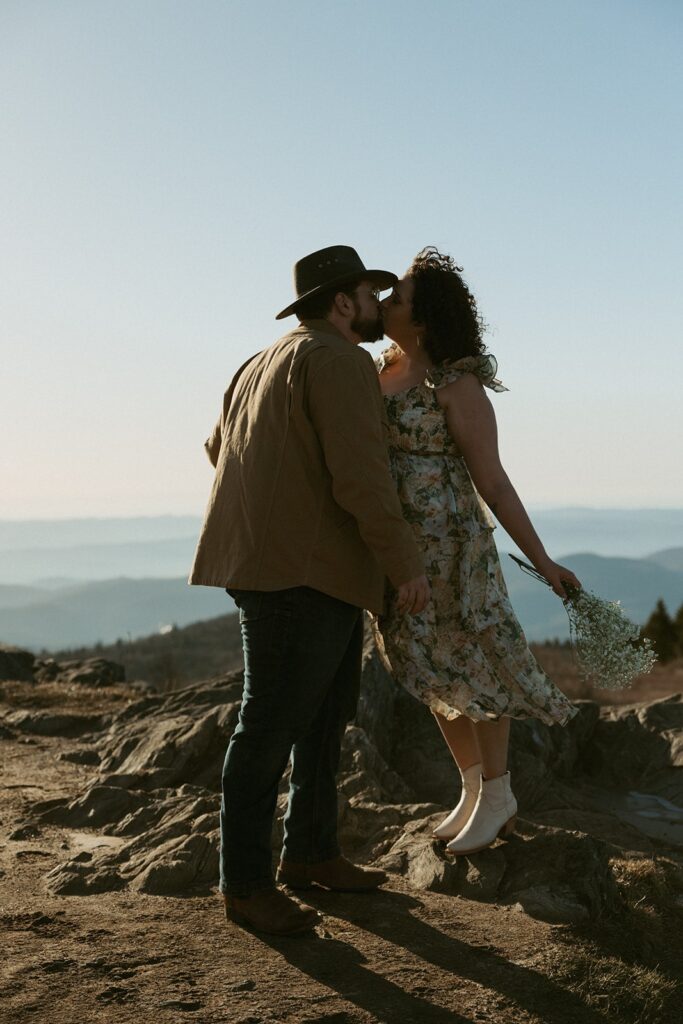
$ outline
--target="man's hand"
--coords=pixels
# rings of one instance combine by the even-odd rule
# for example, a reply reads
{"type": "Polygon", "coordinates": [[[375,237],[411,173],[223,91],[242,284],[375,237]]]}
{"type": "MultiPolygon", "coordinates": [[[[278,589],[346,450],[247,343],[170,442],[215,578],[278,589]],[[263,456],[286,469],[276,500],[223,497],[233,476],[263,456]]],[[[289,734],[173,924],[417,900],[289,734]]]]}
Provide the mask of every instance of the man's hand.
{"type": "Polygon", "coordinates": [[[425,608],[431,598],[430,586],[426,576],[423,575],[399,586],[397,594],[397,607],[400,614],[418,614],[425,608]]]}

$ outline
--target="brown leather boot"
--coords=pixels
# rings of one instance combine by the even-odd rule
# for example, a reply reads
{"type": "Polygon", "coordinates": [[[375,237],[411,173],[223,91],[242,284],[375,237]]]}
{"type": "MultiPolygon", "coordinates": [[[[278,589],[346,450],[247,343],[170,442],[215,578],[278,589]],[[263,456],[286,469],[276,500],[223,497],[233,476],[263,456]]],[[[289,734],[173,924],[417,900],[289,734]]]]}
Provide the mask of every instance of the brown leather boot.
{"type": "Polygon", "coordinates": [[[296,901],[277,888],[254,892],[250,897],[242,898],[222,893],[227,920],[260,931],[276,935],[290,935],[300,933],[314,928],[321,920],[320,914],[314,909],[296,901]]]}
{"type": "Polygon", "coordinates": [[[281,860],[277,874],[277,881],[293,889],[309,889],[314,883],[331,890],[342,892],[361,892],[373,890],[387,881],[387,875],[383,870],[362,868],[351,863],[342,856],[327,861],[311,864],[299,864],[281,860]]]}

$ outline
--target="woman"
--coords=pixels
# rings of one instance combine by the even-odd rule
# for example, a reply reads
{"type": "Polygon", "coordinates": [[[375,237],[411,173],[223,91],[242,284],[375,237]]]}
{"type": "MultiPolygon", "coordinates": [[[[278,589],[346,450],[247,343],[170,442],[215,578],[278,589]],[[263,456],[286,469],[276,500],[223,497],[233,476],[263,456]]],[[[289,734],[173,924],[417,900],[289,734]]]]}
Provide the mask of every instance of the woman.
{"type": "Polygon", "coordinates": [[[484,389],[507,391],[495,377],[497,363],[481,343],[483,325],[474,300],[452,259],[429,247],[421,252],[382,304],[385,334],[395,342],[378,360],[379,377],[389,419],[391,464],[405,516],[412,525],[425,554],[433,600],[421,614],[400,616],[393,601],[376,625],[376,639],[397,681],[432,710],[463,779],[460,802],[434,832],[456,855],[477,852],[514,829],[517,806],[506,770],[510,719],[533,717],[549,724],[566,722],[577,710],[544,674],[533,657],[510,604],[492,534],[494,523],[483,501],[559,597],[564,597],[563,579],[579,587],[575,574],[549,558],[499,460],[495,414],[484,389]]]}

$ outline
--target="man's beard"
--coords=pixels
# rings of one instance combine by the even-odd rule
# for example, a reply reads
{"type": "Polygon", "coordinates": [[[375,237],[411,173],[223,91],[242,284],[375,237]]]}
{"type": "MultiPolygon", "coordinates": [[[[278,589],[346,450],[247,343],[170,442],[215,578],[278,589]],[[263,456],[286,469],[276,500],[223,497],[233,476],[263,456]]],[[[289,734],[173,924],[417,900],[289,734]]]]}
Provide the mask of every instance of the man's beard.
{"type": "Polygon", "coordinates": [[[362,343],[370,343],[382,340],[384,336],[384,326],[381,311],[378,311],[377,315],[374,319],[362,318],[359,305],[354,299],[354,317],[350,325],[351,330],[360,337],[362,343]]]}

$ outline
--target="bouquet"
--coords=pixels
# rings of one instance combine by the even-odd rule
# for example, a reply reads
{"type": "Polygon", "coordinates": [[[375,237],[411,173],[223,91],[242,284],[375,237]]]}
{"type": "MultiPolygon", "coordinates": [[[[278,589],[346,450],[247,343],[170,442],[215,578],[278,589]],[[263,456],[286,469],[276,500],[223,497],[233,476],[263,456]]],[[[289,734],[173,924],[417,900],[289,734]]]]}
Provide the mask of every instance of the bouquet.
{"type": "MultiPolygon", "coordinates": [[[[619,601],[608,601],[583,588],[579,589],[563,581],[567,596],[563,601],[569,620],[571,641],[575,650],[581,674],[585,680],[595,687],[607,689],[625,688],[631,685],[635,677],[650,672],[657,660],[650,639],[640,639],[640,628],[625,616],[619,601]]],[[[511,554],[510,556],[523,570],[550,587],[549,582],[531,566],[511,554]]]]}

